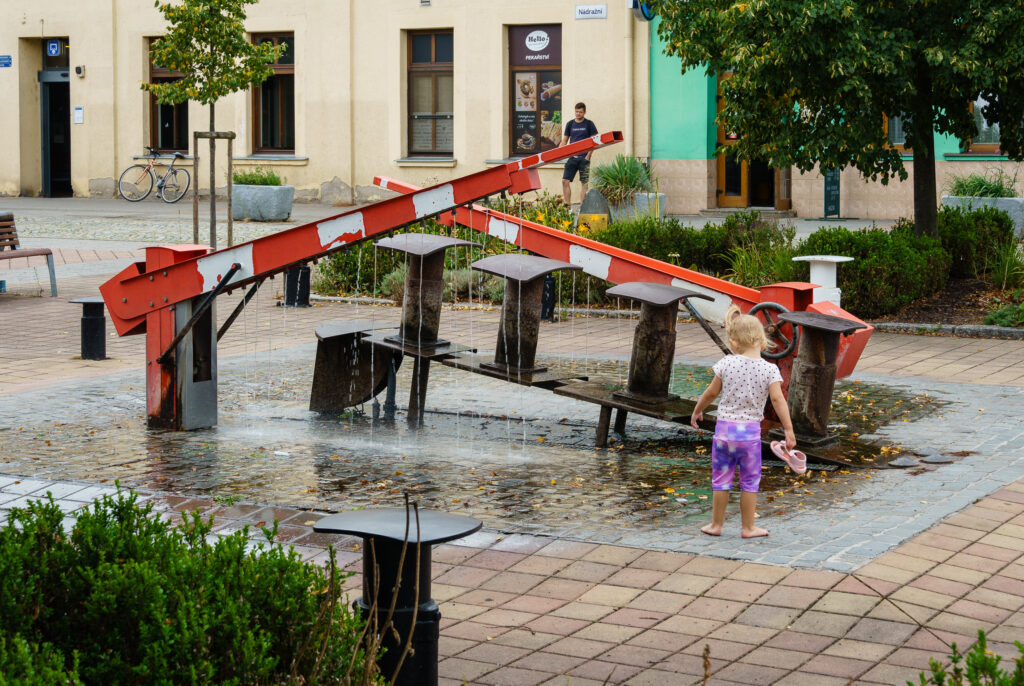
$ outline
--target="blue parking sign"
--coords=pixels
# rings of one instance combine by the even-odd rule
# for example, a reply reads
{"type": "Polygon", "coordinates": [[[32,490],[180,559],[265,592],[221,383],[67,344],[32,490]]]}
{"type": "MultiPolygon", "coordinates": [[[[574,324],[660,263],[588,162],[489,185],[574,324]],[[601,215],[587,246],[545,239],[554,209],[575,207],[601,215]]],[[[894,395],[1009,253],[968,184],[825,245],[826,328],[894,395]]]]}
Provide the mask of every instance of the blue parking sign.
{"type": "Polygon", "coordinates": [[[61,55],[61,41],[57,39],[48,39],[46,45],[46,54],[51,57],[56,57],[61,55]]]}

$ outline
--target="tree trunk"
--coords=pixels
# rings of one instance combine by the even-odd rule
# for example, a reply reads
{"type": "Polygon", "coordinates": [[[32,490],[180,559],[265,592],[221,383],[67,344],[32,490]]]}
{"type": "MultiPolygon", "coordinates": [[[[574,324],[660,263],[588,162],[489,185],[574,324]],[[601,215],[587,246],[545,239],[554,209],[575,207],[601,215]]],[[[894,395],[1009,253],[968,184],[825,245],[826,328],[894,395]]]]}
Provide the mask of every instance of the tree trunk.
{"type": "MultiPolygon", "coordinates": [[[[216,177],[215,172],[215,149],[216,139],[212,137],[209,140],[210,155],[209,153],[210,201],[210,247],[216,250],[217,246],[216,221],[216,200],[215,193],[216,185],[215,181],[216,177]]],[[[211,102],[210,107],[210,117],[209,130],[211,134],[215,131],[215,104],[211,102]]]]}
{"type": "Polygon", "coordinates": [[[919,72],[917,87],[918,106],[913,115],[913,125],[916,133],[913,148],[913,187],[915,235],[926,235],[938,239],[937,216],[935,153],[934,132],[934,119],[931,108],[932,92],[930,79],[923,67],[919,72]]]}

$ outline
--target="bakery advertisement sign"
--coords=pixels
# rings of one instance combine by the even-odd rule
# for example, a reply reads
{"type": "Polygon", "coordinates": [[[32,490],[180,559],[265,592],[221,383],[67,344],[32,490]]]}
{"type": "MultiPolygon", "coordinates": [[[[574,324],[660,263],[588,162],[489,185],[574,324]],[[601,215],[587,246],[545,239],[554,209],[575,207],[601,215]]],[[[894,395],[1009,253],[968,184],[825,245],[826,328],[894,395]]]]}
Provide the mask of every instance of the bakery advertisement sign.
{"type": "Polygon", "coordinates": [[[561,24],[549,25],[515,26],[509,27],[510,64],[518,66],[561,65],[561,24]]]}

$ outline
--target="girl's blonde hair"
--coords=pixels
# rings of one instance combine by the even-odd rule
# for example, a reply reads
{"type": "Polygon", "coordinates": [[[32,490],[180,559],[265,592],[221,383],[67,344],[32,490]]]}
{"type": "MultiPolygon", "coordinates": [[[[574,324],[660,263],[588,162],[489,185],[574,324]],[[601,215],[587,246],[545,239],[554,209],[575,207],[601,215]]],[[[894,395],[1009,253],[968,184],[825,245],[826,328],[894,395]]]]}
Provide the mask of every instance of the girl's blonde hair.
{"type": "Polygon", "coordinates": [[[737,305],[733,304],[728,309],[725,315],[725,327],[728,338],[739,350],[745,350],[755,346],[760,350],[765,350],[775,346],[767,339],[762,323],[756,317],[742,313],[737,305]]]}

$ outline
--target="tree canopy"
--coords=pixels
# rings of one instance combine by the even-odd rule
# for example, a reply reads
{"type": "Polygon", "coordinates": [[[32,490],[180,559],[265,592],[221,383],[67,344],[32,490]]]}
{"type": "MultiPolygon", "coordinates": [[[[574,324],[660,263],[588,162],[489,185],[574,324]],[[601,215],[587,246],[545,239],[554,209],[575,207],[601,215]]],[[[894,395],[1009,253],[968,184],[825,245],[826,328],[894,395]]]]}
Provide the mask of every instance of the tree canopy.
{"type": "Polygon", "coordinates": [[[777,167],[794,166],[803,171],[852,166],[870,179],[908,178],[900,152],[889,145],[883,117],[901,117],[908,147],[913,151],[915,221],[919,233],[936,233],[934,132],[950,134],[965,142],[978,134],[970,106],[980,95],[988,103],[980,112],[989,123],[1000,123],[1001,152],[1018,161],[1024,157],[1024,6],[1020,0],[701,0],[653,0],[667,54],[680,57],[683,67],[705,66],[709,74],[732,72],[721,86],[725,101],[718,122],[742,136],[733,151],[742,158],[764,160],[777,167]]]}
{"type": "Polygon", "coordinates": [[[155,5],[164,16],[169,26],[166,34],[154,41],[151,51],[154,63],[183,75],[180,80],[142,84],[143,89],[154,94],[160,104],[174,104],[190,100],[211,106],[222,96],[257,85],[273,73],[271,65],[283,52],[284,46],[275,46],[269,43],[253,44],[247,39],[243,23],[245,19],[245,5],[253,4],[258,0],[183,0],[175,3],[157,1],[155,5]]]}

